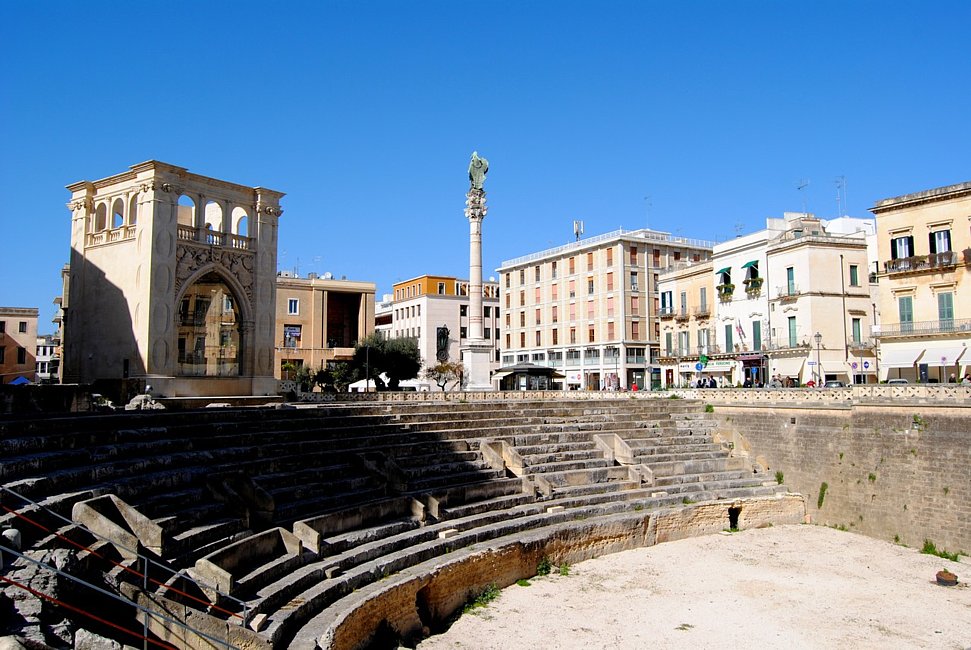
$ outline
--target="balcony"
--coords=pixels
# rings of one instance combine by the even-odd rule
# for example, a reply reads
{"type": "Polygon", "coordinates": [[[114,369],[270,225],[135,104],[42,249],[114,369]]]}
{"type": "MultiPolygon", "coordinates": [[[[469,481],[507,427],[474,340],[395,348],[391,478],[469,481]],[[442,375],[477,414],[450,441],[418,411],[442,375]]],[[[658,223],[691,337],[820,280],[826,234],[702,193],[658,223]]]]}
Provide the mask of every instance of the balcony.
{"type": "Polygon", "coordinates": [[[677,348],[673,348],[669,351],[661,349],[659,354],[660,358],[677,359],[713,355],[723,353],[722,346],[714,344],[709,344],[711,345],[677,348]]]}
{"type": "Polygon", "coordinates": [[[177,230],[179,240],[196,242],[214,246],[227,247],[239,250],[255,250],[255,239],[245,236],[221,232],[206,228],[198,228],[179,224],[177,230]]]}
{"type": "Polygon", "coordinates": [[[721,284],[716,286],[716,290],[718,293],[719,298],[723,301],[727,301],[731,300],[735,288],[735,284],[721,284]]]}
{"type": "Polygon", "coordinates": [[[686,309],[683,309],[675,315],[675,320],[678,322],[685,322],[689,320],[690,316],[686,309]]]}
{"type": "Polygon", "coordinates": [[[669,308],[662,308],[659,312],[659,317],[663,320],[670,319],[674,317],[675,313],[673,309],[669,308]]]}
{"type": "MultiPolygon", "coordinates": [[[[947,270],[952,268],[958,264],[958,253],[952,251],[894,259],[884,263],[884,271],[888,274],[920,273],[947,270]]],[[[964,251],[966,263],[971,259],[971,249],[964,251]]]]}
{"type": "Polygon", "coordinates": [[[784,301],[795,300],[802,293],[797,285],[793,284],[791,285],[777,287],[777,299],[784,301]]]}
{"type": "Polygon", "coordinates": [[[711,313],[710,307],[706,305],[694,309],[693,314],[694,318],[699,320],[708,319],[711,313]]]}
{"type": "Polygon", "coordinates": [[[849,339],[847,342],[847,347],[851,350],[859,350],[864,351],[873,349],[876,345],[870,340],[858,340],[849,339]]]}
{"type": "Polygon", "coordinates": [[[746,293],[750,295],[758,295],[761,291],[764,279],[761,277],[752,277],[744,280],[745,288],[746,293]]]}
{"type": "Polygon", "coordinates": [[[923,336],[958,333],[958,334],[971,332],[971,319],[946,319],[942,320],[896,323],[890,324],[883,324],[873,327],[873,338],[879,338],[923,336]]]}

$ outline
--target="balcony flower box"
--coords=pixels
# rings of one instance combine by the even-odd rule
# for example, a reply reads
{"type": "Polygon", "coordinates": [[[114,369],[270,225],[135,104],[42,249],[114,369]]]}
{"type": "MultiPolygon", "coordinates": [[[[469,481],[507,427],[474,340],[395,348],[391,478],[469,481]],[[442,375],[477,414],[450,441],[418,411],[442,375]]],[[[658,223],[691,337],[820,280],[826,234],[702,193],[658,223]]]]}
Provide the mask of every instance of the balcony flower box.
{"type": "Polygon", "coordinates": [[[723,284],[715,286],[720,298],[724,300],[730,299],[733,293],[735,288],[735,284],[723,284]]]}
{"type": "Polygon", "coordinates": [[[753,278],[748,278],[743,282],[746,286],[746,291],[749,293],[756,293],[760,292],[763,284],[763,277],[755,277],[753,278]]]}

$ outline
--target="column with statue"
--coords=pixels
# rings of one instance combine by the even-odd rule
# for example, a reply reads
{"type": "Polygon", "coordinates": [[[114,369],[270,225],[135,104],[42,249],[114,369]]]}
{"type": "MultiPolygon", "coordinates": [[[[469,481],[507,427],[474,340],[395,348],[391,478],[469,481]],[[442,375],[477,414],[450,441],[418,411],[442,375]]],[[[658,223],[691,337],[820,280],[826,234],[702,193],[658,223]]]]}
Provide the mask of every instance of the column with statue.
{"type": "Polygon", "coordinates": [[[487,212],[485,193],[483,187],[489,167],[486,159],[478,156],[477,152],[472,152],[469,168],[470,189],[467,194],[465,214],[470,223],[470,255],[469,288],[470,303],[468,336],[462,349],[466,391],[483,391],[494,390],[490,378],[490,371],[494,347],[491,341],[485,340],[483,336],[482,238],[482,224],[487,212]]]}

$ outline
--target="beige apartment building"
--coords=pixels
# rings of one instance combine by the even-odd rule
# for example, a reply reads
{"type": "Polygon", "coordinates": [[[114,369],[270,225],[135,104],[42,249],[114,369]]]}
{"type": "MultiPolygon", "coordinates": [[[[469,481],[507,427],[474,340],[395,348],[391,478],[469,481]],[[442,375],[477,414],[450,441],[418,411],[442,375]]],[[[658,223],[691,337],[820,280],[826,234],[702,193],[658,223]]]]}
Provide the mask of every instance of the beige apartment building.
{"type": "Polygon", "coordinates": [[[952,374],[957,378],[968,372],[971,358],[971,270],[971,181],[878,201],[871,211],[876,217],[880,264],[876,274],[879,285],[879,299],[882,321],[875,336],[879,343],[881,379],[904,378],[912,382],[947,382],[952,374]]]}
{"type": "Polygon", "coordinates": [[[34,308],[0,307],[0,384],[20,383],[26,381],[33,383],[36,379],[36,349],[38,318],[39,310],[34,308]]]}
{"type": "Polygon", "coordinates": [[[275,342],[277,378],[285,378],[284,366],[296,368],[303,366],[316,370],[333,361],[347,361],[352,359],[357,342],[375,331],[375,283],[330,278],[328,273],[321,277],[311,273],[304,279],[287,272],[280,272],[276,279],[276,327],[275,342]]]}
{"type": "Polygon", "coordinates": [[[503,262],[500,268],[502,367],[525,362],[553,368],[565,376],[557,385],[567,390],[642,389],[660,385],[659,338],[657,276],[661,269],[686,261],[700,262],[711,257],[712,242],[675,237],[667,233],[646,229],[627,231],[622,229],[503,262]]]}
{"type": "MultiPolygon", "coordinates": [[[[392,319],[389,336],[397,338],[412,338],[417,341],[424,367],[434,366],[440,361],[462,361],[461,349],[468,341],[470,322],[469,281],[449,276],[424,275],[393,284],[392,319]]],[[[500,308],[499,283],[486,281],[482,284],[483,339],[493,347],[489,372],[495,371],[499,366],[500,308]]],[[[432,390],[438,387],[426,381],[420,388],[432,390]]]]}
{"type": "Polygon", "coordinates": [[[661,360],[664,386],[685,386],[712,377],[721,385],[765,384],[774,374],[798,383],[837,380],[852,384],[876,380],[876,360],[870,336],[875,308],[868,276],[868,246],[875,233],[873,220],[844,217],[828,222],[803,213],[786,213],[782,219],[766,219],[766,228],[714,246],[711,263],[677,265],[660,276],[661,360]]]}
{"type": "Polygon", "coordinates": [[[250,187],[190,173],[185,168],[150,160],[111,177],[71,184],[71,259],[64,278],[65,293],[61,302],[64,382],[90,382],[99,379],[144,378],[158,396],[266,395],[275,393],[274,365],[275,279],[280,192],[260,187],[250,187]]]}

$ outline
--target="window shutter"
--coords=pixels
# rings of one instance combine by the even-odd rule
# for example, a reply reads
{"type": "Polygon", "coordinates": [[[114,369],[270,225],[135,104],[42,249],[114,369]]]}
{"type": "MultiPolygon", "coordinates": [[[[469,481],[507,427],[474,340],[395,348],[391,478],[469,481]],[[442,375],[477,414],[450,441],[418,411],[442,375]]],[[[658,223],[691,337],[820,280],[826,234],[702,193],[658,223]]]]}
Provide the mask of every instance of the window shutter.
{"type": "Polygon", "coordinates": [[[930,254],[937,254],[936,245],[936,240],[935,233],[931,232],[928,236],[929,240],[929,250],[930,254]]]}

